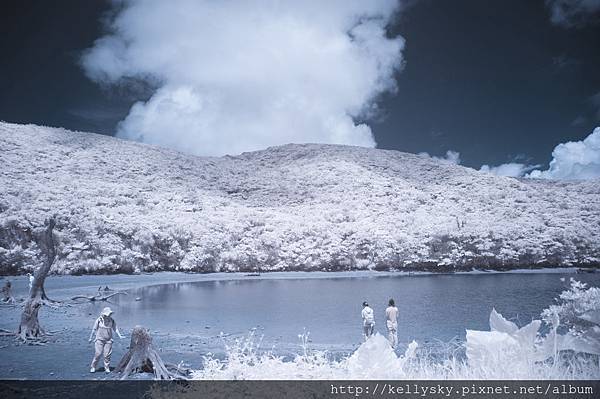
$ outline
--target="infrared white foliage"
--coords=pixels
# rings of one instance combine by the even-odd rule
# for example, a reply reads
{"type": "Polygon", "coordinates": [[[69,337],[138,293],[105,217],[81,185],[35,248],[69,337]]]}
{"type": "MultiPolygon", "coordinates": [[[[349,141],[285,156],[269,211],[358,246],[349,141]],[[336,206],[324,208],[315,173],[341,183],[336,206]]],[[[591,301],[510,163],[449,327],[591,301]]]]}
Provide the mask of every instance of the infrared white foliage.
{"type": "Polygon", "coordinates": [[[172,270],[205,272],[259,270],[384,270],[410,268],[435,271],[480,268],[508,268],[542,266],[592,265],[600,263],[600,181],[558,181],[499,177],[418,155],[358,147],[325,145],[287,145],[233,157],[207,158],[191,156],[165,149],[94,134],[75,133],[60,129],[0,123],[0,249],[0,265],[3,273],[20,273],[36,269],[43,258],[31,234],[49,216],[56,215],[57,257],[53,273],[104,273],[172,270]]]}

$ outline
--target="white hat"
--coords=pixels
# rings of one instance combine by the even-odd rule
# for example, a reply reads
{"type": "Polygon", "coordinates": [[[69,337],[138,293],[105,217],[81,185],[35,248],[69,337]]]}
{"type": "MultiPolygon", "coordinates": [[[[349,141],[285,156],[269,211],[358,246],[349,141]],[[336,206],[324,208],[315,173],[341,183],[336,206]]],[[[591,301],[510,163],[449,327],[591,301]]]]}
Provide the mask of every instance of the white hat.
{"type": "Polygon", "coordinates": [[[102,310],[101,315],[107,316],[111,316],[110,315],[115,312],[113,312],[110,307],[106,307],[102,310]]]}

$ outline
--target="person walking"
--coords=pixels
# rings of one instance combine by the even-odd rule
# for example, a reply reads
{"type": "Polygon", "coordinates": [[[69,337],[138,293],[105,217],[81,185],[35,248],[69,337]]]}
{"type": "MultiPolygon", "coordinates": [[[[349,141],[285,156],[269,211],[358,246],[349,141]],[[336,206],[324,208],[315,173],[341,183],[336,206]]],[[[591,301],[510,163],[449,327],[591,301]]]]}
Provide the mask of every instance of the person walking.
{"type": "Polygon", "coordinates": [[[373,334],[374,330],[375,321],[374,320],[374,314],[373,309],[367,304],[366,300],[363,304],[363,308],[361,314],[363,322],[363,333],[365,341],[373,334]]]}
{"type": "Polygon", "coordinates": [[[113,334],[113,330],[122,340],[124,337],[117,327],[115,320],[111,317],[114,312],[109,307],[105,307],[100,315],[95,322],[88,342],[91,342],[95,334],[95,354],[91,364],[90,372],[93,373],[96,371],[96,366],[101,356],[103,356],[105,373],[110,373],[110,361],[112,352],[113,334]]]}
{"type": "Polygon", "coordinates": [[[395,305],[394,299],[390,299],[388,303],[388,307],[387,307],[385,312],[386,318],[386,324],[388,331],[388,339],[392,348],[392,349],[396,349],[398,343],[397,332],[398,323],[397,325],[398,308],[395,305]]]}

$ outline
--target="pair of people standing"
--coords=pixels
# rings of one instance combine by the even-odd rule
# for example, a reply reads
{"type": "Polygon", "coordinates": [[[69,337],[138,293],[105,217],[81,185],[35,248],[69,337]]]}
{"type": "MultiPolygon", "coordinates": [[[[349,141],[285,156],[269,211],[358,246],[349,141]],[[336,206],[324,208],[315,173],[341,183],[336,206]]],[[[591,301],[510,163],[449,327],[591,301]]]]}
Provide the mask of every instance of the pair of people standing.
{"type": "MultiPolygon", "coordinates": [[[[385,312],[386,318],[386,326],[388,330],[388,339],[392,348],[395,349],[398,343],[397,334],[397,321],[398,311],[394,299],[390,299],[385,312]]],[[[374,333],[374,329],[375,323],[373,310],[366,301],[363,304],[363,309],[361,313],[363,324],[363,334],[365,341],[374,333]]]]}

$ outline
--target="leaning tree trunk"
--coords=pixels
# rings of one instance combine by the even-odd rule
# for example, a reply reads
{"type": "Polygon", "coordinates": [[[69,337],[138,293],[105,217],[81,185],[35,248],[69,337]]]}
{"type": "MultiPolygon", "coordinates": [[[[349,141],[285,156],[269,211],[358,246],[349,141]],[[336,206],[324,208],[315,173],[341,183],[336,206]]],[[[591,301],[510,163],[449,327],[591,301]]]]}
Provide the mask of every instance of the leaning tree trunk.
{"type": "Polygon", "coordinates": [[[121,379],[125,379],[131,374],[137,372],[153,372],[156,380],[184,378],[177,372],[172,372],[168,370],[168,366],[162,360],[152,345],[152,338],[147,329],[141,326],[136,326],[132,331],[130,346],[128,351],[123,357],[114,371],[121,373],[121,379]]]}
{"type": "Polygon", "coordinates": [[[46,277],[50,270],[56,256],[56,249],[53,234],[53,230],[55,226],[55,220],[52,218],[46,222],[46,227],[39,240],[39,244],[42,250],[46,255],[43,265],[35,272],[30,295],[26,303],[21,317],[21,321],[16,335],[24,341],[31,339],[36,339],[46,334],[39,324],[38,313],[40,308],[47,299],[44,289],[44,282],[46,277]]]}

